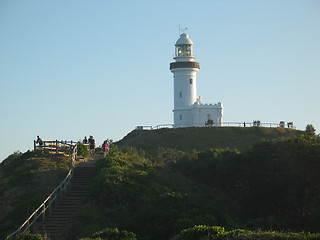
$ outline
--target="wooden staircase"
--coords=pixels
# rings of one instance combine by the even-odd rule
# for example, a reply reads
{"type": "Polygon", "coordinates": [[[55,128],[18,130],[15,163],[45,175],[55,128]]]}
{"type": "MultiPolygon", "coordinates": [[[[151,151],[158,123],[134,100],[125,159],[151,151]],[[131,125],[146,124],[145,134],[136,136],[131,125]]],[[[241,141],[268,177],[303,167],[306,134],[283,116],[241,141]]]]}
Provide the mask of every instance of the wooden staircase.
{"type": "Polygon", "coordinates": [[[68,191],[52,208],[50,215],[46,216],[44,221],[39,223],[35,227],[34,232],[42,234],[48,236],[52,240],[63,240],[68,226],[72,218],[75,213],[80,207],[84,202],[90,193],[91,185],[93,181],[95,174],[95,161],[91,159],[91,161],[79,163],[74,169],[74,173],[70,189],[68,191]]]}

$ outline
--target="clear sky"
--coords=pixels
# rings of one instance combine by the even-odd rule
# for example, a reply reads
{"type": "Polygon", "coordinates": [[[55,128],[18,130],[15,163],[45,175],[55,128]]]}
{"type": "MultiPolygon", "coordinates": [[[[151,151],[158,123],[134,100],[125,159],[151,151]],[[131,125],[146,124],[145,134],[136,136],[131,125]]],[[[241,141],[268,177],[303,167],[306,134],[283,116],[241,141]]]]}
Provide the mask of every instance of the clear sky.
{"type": "Polygon", "coordinates": [[[201,66],[197,83],[198,93],[204,103],[222,102],[224,106],[224,121],[229,122],[238,122],[258,120],[265,122],[293,121],[297,128],[304,130],[306,125],[310,123],[320,131],[320,0],[314,0],[109,0],[0,0],[0,161],[17,150],[24,152],[33,148],[33,141],[38,134],[45,140],[79,140],[88,135],[93,135],[98,145],[107,138],[118,141],[139,125],[153,125],[173,123],[173,78],[168,65],[173,61],[174,45],[179,36],[178,26],[187,27],[187,32],[194,43],[197,60],[201,66]]]}

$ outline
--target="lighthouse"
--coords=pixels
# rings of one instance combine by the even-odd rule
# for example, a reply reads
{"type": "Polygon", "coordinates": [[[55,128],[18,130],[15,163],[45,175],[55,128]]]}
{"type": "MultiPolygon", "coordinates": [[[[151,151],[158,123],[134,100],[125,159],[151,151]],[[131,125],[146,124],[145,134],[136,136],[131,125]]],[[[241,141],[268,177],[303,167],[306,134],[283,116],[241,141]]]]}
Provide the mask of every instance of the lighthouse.
{"type": "Polygon", "coordinates": [[[182,33],[177,41],[176,40],[174,58],[175,62],[170,63],[170,69],[173,74],[174,84],[174,107],[173,111],[174,127],[192,127],[197,126],[199,127],[207,125],[210,121],[215,126],[221,126],[223,119],[223,110],[222,103],[214,104],[202,104],[200,96],[197,96],[197,73],[200,69],[200,64],[195,61],[194,46],[193,42],[186,33],[182,33]]]}

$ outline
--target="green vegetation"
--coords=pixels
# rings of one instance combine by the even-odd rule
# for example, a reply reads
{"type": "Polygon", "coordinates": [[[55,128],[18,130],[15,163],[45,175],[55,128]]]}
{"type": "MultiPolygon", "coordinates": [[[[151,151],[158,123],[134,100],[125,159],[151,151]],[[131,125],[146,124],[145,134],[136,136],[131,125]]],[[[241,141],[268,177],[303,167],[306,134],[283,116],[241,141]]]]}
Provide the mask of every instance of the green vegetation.
{"type": "Polygon", "coordinates": [[[305,132],[310,135],[315,135],[316,130],[312,124],[308,124],[306,127],[306,128],[305,132]]]}
{"type": "Polygon", "coordinates": [[[89,155],[89,152],[87,146],[84,145],[80,142],[78,142],[77,145],[77,154],[78,156],[82,156],[85,157],[89,155]]]}
{"type": "MultiPolygon", "coordinates": [[[[320,228],[320,213],[319,208],[320,190],[320,140],[317,136],[297,135],[296,137],[284,138],[273,140],[265,140],[252,146],[249,150],[241,152],[234,149],[209,149],[205,151],[192,150],[188,152],[171,149],[160,148],[155,154],[149,155],[146,151],[128,147],[119,148],[112,146],[110,156],[97,161],[98,174],[93,189],[93,199],[78,215],[73,223],[72,232],[77,234],[71,235],[67,239],[75,239],[91,236],[100,229],[107,228],[116,228],[126,230],[136,234],[137,239],[149,240],[171,239],[176,235],[176,239],[320,239],[318,234],[290,233],[282,233],[282,231],[304,232],[302,231],[318,232],[320,228]],[[229,230],[212,237],[186,238],[183,230],[194,231],[194,225],[211,226],[222,226],[229,230]],[[252,229],[244,231],[232,231],[237,228],[252,229]],[[270,229],[277,230],[278,232],[269,231],[270,229]]],[[[205,227],[215,231],[224,228],[214,227],[205,227]]]]}
{"type": "Polygon", "coordinates": [[[116,143],[119,146],[129,146],[143,149],[149,153],[155,154],[159,148],[167,148],[176,149],[182,151],[190,151],[194,149],[200,151],[204,151],[211,148],[228,148],[237,149],[241,151],[248,150],[253,144],[262,140],[263,139],[273,139],[287,137],[291,137],[297,135],[305,134],[305,131],[301,131],[287,128],[275,128],[253,127],[242,128],[234,127],[204,127],[202,128],[193,127],[189,128],[177,128],[173,129],[165,128],[157,130],[135,130],[130,133],[120,141],[116,143]]]}
{"type": "MultiPolygon", "coordinates": [[[[72,230],[69,232],[76,233],[72,236],[68,236],[68,239],[76,239],[89,236],[98,231],[97,226],[101,227],[100,229],[108,227],[122,229],[135,233],[138,239],[168,239],[185,228],[192,226],[199,222],[205,224],[219,224],[233,226],[232,216],[228,213],[234,206],[230,203],[232,207],[228,206],[223,206],[225,201],[229,201],[224,195],[218,191],[213,191],[207,187],[193,181],[180,175],[175,174],[166,163],[154,162],[149,158],[147,158],[145,152],[132,148],[124,148],[120,150],[116,146],[112,146],[109,157],[97,161],[98,174],[93,189],[93,194],[94,198],[78,215],[73,222],[72,230]]],[[[188,153],[179,152],[177,155],[187,157],[188,153]]],[[[168,159],[169,163],[172,159],[168,159]]]]}
{"type": "Polygon", "coordinates": [[[23,154],[17,152],[11,155],[0,164],[0,239],[2,239],[9,233],[15,230],[40,204],[51,192],[66,175],[70,165],[70,157],[66,157],[62,155],[58,155],[44,154],[40,152],[31,152],[29,151],[23,154]]]}
{"type": "Polygon", "coordinates": [[[15,240],[51,240],[48,237],[40,235],[41,234],[33,234],[29,232],[25,233],[24,233],[12,239],[15,240]]]}
{"type": "MultiPolygon", "coordinates": [[[[204,240],[208,239],[231,240],[275,240],[320,239],[320,206],[320,137],[313,135],[309,135],[304,132],[289,129],[247,128],[213,128],[167,129],[152,131],[134,131],[120,142],[111,146],[110,155],[97,161],[97,171],[90,198],[73,219],[66,239],[71,240],[170,240],[204,240]],[[230,147],[223,138],[224,133],[230,141],[230,147]]],[[[21,175],[17,180],[6,179],[24,185],[25,174],[34,173],[34,168],[42,169],[39,164],[26,164],[22,167],[15,160],[15,166],[6,166],[13,171],[21,171],[21,175]]],[[[1,192],[5,195],[8,190],[4,188],[1,192]]],[[[47,165],[53,161],[44,161],[47,165]]],[[[34,180],[35,187],[39,181],[34,180]]],[[[25,162],[17,157],[17,161],[25,162]]],[[[16,209],[19,213],[22,208],[16,209]]],[[[46,157],[42,154],[39,158],[46,157]]]]}
{"type": "Polygon", "coordinates": [[[95,233],[92,236],[92,238],[83,238],[79,240],[101,240],[105,239],[120,240],[137,240],[136,235],[133,233],[126,231],[121,231],[116,228],[115,229],[109,228],[107,228],[103,230],[95,233]]]}
{"type": "Polygon", "coordinates": [[[184,230],[175,237],[174,236],[173,240],[223,240],[278,240],[320,240],[320,234],[303,233],[288,233],[269,231],[247,231],[240,229],[232,230],[227,232],[223,227],[213,226],[208,226],[198,225],[200,226],[195,226],[191,228],[184,230]]]}

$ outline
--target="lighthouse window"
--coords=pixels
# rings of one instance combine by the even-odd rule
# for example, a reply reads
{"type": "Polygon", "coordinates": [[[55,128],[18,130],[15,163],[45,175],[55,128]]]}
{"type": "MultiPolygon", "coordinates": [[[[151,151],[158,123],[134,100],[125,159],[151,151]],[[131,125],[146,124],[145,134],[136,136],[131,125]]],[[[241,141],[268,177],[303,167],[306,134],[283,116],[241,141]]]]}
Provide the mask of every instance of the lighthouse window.
{"type": "Polygon", "coordinates": [[[180,92],[180,98],[182,98],[182,92],[180,92]]]}
{"type": "Polygon", "coordinates": [[[180,115],[180,120],[182,120],[182,115],[180,115]]]}
{"type": "Polygon", "coordinates": [[[179,57],[186,57],[191,56],[191,54],[192,50],[191,45],[180,45],[176,47],[177,55],[179,57]]]}
{"type": "Polygon", "coordinates": [[[190,79],[190,84],[193,84],[193,79],[190,79]]]}

